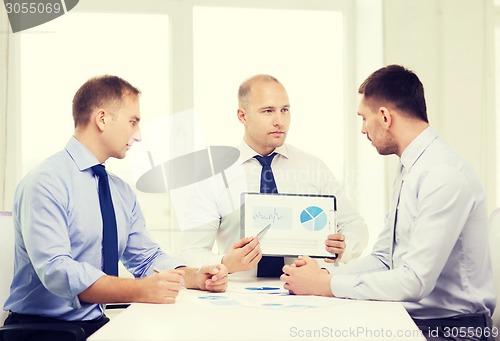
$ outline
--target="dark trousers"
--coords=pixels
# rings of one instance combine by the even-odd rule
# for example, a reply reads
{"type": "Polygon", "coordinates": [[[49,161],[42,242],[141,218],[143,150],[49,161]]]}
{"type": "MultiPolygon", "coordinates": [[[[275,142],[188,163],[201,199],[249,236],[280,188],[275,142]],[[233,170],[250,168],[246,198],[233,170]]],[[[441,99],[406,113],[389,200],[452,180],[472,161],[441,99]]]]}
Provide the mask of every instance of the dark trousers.
{"type": "Polygon", "coordinates": [[[497,331],[492,329],[492,321],[489,315],[485,314],[467,314],[447,318],[433,319],[413,319],[416,324],[423,333],[427,340],[472,340],[489,341],[494,340],[494,336],[497,331]]]}
{"type": "MultiPolygon", "coordinates": [[[[14,313],[11,312],[5,321],[4,325],[41,324],[48,324],[66,326],[80,327],[84,331],[85,339],[96,331],[110,320],[104,315],[100,319],[88,321],[64,321],[51,318],[34,315],[30,315],[14,313]]],[[[70,334],[53,331],[23,330],[22,332],[17,332],[9,331],[1,341],[18,341],[76,341],[70,334]]]]}

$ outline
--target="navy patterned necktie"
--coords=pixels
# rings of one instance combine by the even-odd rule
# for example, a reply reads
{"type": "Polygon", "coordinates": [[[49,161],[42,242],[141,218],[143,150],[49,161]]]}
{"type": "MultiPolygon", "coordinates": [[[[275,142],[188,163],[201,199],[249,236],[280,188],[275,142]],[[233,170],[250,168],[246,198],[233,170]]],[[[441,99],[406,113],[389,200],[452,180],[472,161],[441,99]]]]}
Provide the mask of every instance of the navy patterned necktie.
{"type": "MultiPolygon", "coordinates": [[[[261,176],[260,183],[260,193],[278,193],[276,184],[272,170],[271,165],[273,158],[278,154],[273,153],[269,155],[264,157],[259,155],[254,156],[259,162],[262,166],[261,176]]],[[[282,269],[284,265],[284,257],[263,256],[258,265],[257,272],[257,277],[280,277],[282,273],[282,269]]]]}
{"type": "Polygon", "coordinates": [[[276,184],[272,170],[271,165],[273,158],[278,154],[273,153],[265,157],[258,155],[254,156],[259,162],[262,166],[260,184],[260,193],[278,193],[276,184]]]}
{"type": "Polygon", "coordinates": [[[118,276],[118,250],[117,229],[116,218],[109,185],[108,176],[104,166],[99,164],[92,167],[93,173],[99,178],[98,185],[99,200],[103,225],[103,240],[102,244],[103,270],[106,274],[113,276],[118,276]]]}

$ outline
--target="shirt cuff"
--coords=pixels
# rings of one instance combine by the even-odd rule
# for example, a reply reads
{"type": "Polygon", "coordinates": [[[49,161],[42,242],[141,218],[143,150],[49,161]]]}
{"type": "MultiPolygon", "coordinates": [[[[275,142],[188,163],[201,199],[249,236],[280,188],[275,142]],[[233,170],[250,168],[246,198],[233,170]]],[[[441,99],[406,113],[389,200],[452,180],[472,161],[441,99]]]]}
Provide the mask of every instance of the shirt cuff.
{"type": "Polygon", "coordinates": [[[335,297],[342,298],[356,298],[355,292],[354,290],[356,285],[358,284],[357,275],[333,275],[330,282],[330,287],[332,292],[335,297]]]}
{"type": "Polygon", "coordinates": [[[163,270],[171,270],[176,269],[180,267],[185,267],[189,266],[186,263],[179,259],[172,257],[170,257],[166,259],[163,259],[154,263],[152,267],[148,270],[147,275],[148,276],[153,274],[154,273],[154,269],[163,270]]]}
{"type": "MultiPolygon", "coordinates": [[[[98,269],[87,263],[82,263],[83,271],[76,273],[70,273],[68,274],[70,290],[70,298],[68,304],[71,308],[77,309],[81,309],[81,304],[78,295],[87,289],[91,286],[98,280],[106,274],[104,272],[98,269]]],[[[76,271],[78,267],[73,267],[72,270],[76,271]]]]}

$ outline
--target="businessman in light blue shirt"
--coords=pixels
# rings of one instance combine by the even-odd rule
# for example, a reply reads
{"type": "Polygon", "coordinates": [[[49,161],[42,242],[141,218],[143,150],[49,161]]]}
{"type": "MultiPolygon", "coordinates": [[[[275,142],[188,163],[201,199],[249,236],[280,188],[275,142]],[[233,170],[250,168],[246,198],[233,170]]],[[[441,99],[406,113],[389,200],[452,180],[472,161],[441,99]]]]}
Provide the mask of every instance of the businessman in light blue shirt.
{"type": "Polygon", "coordinates": [[[372,300],[400,301],[428,339],[439,339],[456,336],[459,330],[461,339],[474,340],[484,339],[495,332],[491,325],[491,318],[496,304],[488,242],[486,198],[480,182],[472,167],[455,151],[441,139],[428,123],[423,87],[417,76],[411,71],[399,65],[390,65],[374,72],[359,88],[360,98],[358,114],[362,119],[362,131],[381,155],[396,154],[400,159],[390,210],[386,217],[384,228],[370,255],[328,272],[322,270],[310,257],[303,257],[292,266],[285,266],[282,278],[286,288],[297,294],[308,294],[372,300]]]}
{"type": "Polygon", "coordinates": [[[137,279],[123,278],[107,275],[102,270],[103,260],[102,253],[103,227],[98,192],[98,179],[94,174],[91,167],[105,162],[109,157],[124,158],[131,145],[141,139],[139,127],[139,90],[117,76],[102,76],[88,80],[78,91],[73,100],[73,115],[75,123],[75,131],[64,150],[47,159],[20,182],[15,194],[13,212],[15,231],[15,269],[10,295],[3,309],[12,311],[4,324],[18,324],[36,322],[51,322],[74,324],[83,328],[88,336],[109,320],[103,314],[104,304],[120,302],[173,303],[182,285],[187,287],[220,292],[227,288],[227,269],[221,264],[203,267],[199,269],[187,268],[182,261],[164,253],[157,244],[151,240],[145,228],[145,221],[134,192],[125,182],[116,176],[109,174],[109,183],[116,219],[118,242],[118,257],[124,265],[137,279]]]}

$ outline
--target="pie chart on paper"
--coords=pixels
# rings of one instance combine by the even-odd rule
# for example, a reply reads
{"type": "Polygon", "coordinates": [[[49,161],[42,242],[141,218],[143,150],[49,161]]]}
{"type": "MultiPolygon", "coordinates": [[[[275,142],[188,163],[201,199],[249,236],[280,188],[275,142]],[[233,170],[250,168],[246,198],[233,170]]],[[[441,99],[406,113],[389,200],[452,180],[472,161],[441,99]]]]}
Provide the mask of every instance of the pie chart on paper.
{"type": "Polygon", "coordinates": [[[312,232],[319,231],[326,227],[328,221],[327,216],[324,211],[324,210],[316,206],[310,206],[303,210],[300,215],[300,221],[303,227],[307,230],[312,232]]]}

